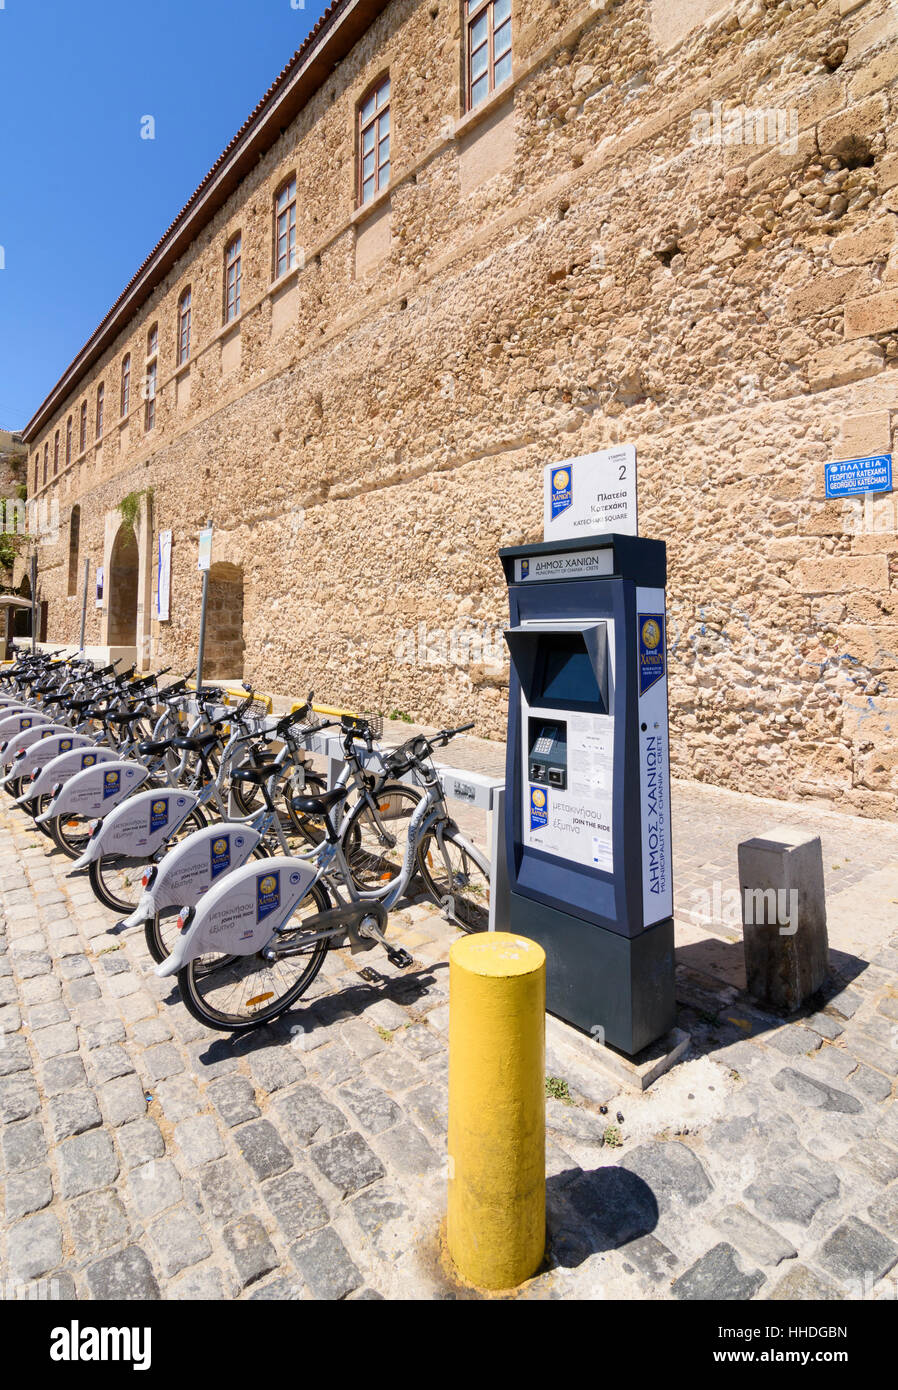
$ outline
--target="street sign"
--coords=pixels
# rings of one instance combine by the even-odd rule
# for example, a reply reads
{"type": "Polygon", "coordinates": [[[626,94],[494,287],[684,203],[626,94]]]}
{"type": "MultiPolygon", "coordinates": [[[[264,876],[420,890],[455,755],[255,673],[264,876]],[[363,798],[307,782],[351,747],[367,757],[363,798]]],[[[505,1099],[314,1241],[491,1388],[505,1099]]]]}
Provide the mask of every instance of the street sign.
{"type": "Polygon", "coordinates": [[[892,490],[892,454],[881,454],[867,457],[828,463],[825,468],[825,498],[841,498],[875,492],[888,492],[892,490]]]}
{"type": "Polygon", "coordinates": [[[211,526],[202,530],[199,534],[199,543],[198,566],[198,571],[208,571],[211,567],[212,542],[213,530],[211,526]]]}
{"type": "Polygon", "coordinates": [[[544,540],[581,538],[612,533],[638,535],[636,471],[636,450],[634,445],[621,445],[547,466],[544,470],[544,540]]]}

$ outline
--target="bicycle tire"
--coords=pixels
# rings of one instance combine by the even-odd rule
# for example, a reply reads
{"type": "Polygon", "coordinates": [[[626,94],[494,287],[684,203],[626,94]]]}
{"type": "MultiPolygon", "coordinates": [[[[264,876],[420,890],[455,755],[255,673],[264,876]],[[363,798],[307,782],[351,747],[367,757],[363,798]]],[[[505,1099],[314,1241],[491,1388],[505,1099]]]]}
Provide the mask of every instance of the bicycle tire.
{"type": "MultiPolygon", "coordinates": [[[[133,887],[135,881],[150,860],[114,855],[102,855],[90,863],[88,870],[89,881],[96,897],[105,906],[123,915],[128,915],[136,909],[142,889],[138,887],[134,894],[128,898],[117,895],[112,886],[115,882],[113,875],[119,873],[131,876],[128,887],[133,887]]],[[[208,823],[201,810],[195,806],[188,814],[175,836],[166,842],[163,852],[173,847],[187,834],[203,827],[208,823]]]]}
{"type": "Polygon", "coordinates": [[[420,789],[405,783],[384,783],[375,793],[375,800],[380,812],[386,814],[385,827],[392,821],[396,824],[402,815],[405,820],[404,834],[400,832],[393,847],[380,844],[380,832],[365,798],[361,797],[351,811],[342,839],[344,853],[353,883],[358,890],[369,892],[395,881],[402,872],[408,833],[408,822],[424,795],[420,789]],[[404,803],[406,810],[401,813],[398,808],[404,803]]]}
{"type": "MultiPolygon", "coordinates": [[[[174,907],[166,918],[158,913],[145,923],[144,932],[147,948],[153,960],[158,964],[167,959],[170,953],[169,942],[175,938],[177,930],[174,925],[179,909],[174,907]]],[[[251,853],[251,858],[259,859],[271,857],[271,851],[262,840],[251,853]]]]}
{"type": "Polygon", "coordinates": [[[474,846],[464,842],[453,830],[447,829],[442,836],[451,860],[448,869],[440,850],[435,830],[428,831],[417,847],[417,868],[429,895],[450,913],[452,919],[467,932],[485,931],[489,929],[490,867],[486,857],[474,846]]]}

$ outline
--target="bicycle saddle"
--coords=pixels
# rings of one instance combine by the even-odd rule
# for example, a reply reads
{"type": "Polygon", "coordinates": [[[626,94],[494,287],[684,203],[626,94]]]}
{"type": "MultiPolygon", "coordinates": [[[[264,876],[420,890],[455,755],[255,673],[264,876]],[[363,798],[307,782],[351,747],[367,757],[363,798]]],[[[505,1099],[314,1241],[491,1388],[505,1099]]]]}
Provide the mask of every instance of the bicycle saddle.
{"type": "Polygon", "coordinates": [[[296,810],[304,814],[317,815],[325,815],[330,808],[346,798],[346,787],[337,787],[328,791],[312,795],[299,794],[291,799],[291,806],[296,810]]]}
{"type": "Polygon", "coordinates": [[[220,736],[216,732],[193,737],[176,737],[169,741],[172,747],[190,751],[204,751],[220,741],[220,736]]]}
{"type": "Polygon", "coordinates": [[[268,781],[273,773],[279,765],[274,759],[270,761],[253,767],[243,767],[234,770],[231,775],[233,780],[237,780],[254,783],[260,785],[268,781]]]}
{"type": "Polygon", "coordinates": [[[152,756],[163,753],[174,746],[174,739],[166,739],[164,740],[146,740],[139,743],[138,748],[138,752],[143,755],[148,755],[152,756]]]}

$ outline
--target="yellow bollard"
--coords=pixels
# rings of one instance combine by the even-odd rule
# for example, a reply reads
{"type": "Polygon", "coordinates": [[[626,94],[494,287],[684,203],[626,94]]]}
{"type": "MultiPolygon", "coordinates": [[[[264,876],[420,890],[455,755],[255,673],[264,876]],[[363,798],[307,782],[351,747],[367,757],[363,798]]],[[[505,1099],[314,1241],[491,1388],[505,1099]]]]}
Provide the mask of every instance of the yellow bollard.
{"type": "Polygon", "coordinates": [[[545,953],[537,943],[510,933],[496,932],[461,937],[450,951],[449,1094],[447,1236],[449,1253],[462,1279],[485,1289],[513,1288],[533,1275],[543,1261],[545,1246],[545,953]]]}

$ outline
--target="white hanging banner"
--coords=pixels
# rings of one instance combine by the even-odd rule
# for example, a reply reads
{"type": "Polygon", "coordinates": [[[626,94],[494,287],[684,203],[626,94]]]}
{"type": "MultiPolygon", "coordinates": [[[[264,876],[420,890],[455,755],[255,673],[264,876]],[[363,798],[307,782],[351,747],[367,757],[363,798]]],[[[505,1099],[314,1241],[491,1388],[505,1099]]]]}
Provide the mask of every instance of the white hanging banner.
{"type": "Polygon", "coordinates": [[[202,571],[211,569],[211,563],[213,528],[209,527],[200,531],[199,538],[198,570],[202,571]]]}
{"type": "Polygon", "coordinates": [[[104,568],[101,566],[96,568],[95,577],[96,588],[95,605],[99,609],[103,606],[104,586],[104,568]]]}
{"type": "Polygon", "coordinates": [[[166,530],[159,533],[158,545],[156,617],[160,621],[170,621],[171,567],[172,530],[166,530]]]}

